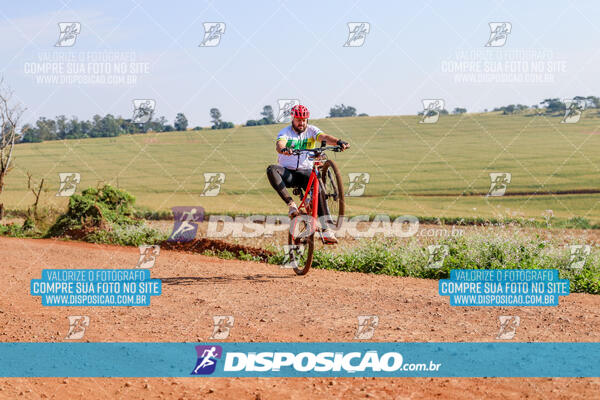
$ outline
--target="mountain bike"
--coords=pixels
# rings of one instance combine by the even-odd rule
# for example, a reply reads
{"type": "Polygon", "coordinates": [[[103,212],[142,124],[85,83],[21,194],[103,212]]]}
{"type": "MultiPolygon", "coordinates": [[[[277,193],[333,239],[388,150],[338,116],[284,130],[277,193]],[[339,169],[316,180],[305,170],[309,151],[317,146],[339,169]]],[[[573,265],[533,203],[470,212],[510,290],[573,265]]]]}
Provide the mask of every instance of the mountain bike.
{"type": "Polygon", "coordinates": [[[340,172],[334,161],[328,159],[325,152],[330,151],[337,152],[341,151],[341,146],[326,146],[323,141],[321,147],[312,149],[293,149],[291,154],[298,155],[308,152],[308,157],[313,160],[313,165],[307,186],[304,191],[300,188],[294,188],[293,193],[302,199],[298,207],[299,215],[292,220],[288,235],[288,251],[286,256],[293,268],[296,274],[301,275],[307,274],[312,264],[315,244],[315,233],[319,233],[321,241],[325,243],[320,231],[325,227],[319,227],[317,223],[318,217],[319,190],[325,191],[326,208],[327,212],[323,222],[335,230],[341,227],[345,210],[344,191],[340,172]]]}

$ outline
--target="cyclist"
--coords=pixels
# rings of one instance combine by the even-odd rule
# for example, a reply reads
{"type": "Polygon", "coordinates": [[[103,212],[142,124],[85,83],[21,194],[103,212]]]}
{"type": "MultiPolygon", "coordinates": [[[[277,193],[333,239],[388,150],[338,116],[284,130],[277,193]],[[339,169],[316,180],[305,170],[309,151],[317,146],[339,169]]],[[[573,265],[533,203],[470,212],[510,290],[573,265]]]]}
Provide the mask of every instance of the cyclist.
{"type": "MultiPolygon", "coordinates": [[[[292,149],[308,149],[315,148],[317,143],[324,141],[329,145],[339,145],[342,151],[350,147],[348,143],[335,137],[324,133],[314,125],[307,125],[310,114],[308,109],[302,105],[295,105],[290,112],[292,119],[291,125],[284,128],[278,134],[276,142],[276,150],[278,154],[278,165],[270,165],[267,169],[267,175],[271,184],[289,208],[289,217],[293,218],[299,214],[298,207],[287,191],[286,187],[299,187],[305,189],[308,183],[313,163],[306,152],[296,156],[292,154],[292,149]]],[[[328,215],[324,190],[319,190],[318,209],[318,216],[328,215]]],[[[323,241],[327,244],[333,244],[338,242],[334,235],[325,222],[322,232],[323,241]]]]}

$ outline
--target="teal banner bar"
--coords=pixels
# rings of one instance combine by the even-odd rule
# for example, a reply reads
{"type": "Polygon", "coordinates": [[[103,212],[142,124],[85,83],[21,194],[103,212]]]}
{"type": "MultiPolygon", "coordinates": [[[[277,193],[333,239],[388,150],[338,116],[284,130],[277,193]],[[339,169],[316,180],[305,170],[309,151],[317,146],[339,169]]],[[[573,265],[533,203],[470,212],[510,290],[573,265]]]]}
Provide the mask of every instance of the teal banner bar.
{"type": "Polygon", "coordinates": [[[0,343],[0,376],[5,377],[308,377],[600,377],[600,343],[386,343],[364,342],[312,343],[245,343],[222,342],[212,343],[0,343]]]}

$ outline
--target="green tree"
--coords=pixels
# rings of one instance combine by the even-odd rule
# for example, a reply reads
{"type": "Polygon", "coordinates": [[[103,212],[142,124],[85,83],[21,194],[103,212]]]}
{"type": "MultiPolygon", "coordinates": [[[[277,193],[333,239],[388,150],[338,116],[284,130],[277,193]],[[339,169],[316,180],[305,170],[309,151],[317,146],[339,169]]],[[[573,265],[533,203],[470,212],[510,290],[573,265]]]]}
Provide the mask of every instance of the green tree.
{"type": "Polygon", "coordinates": [[[61,140],[65,139],[68,134],[67,118],[63,115],[61,115],[56,117],[57,139],[61,140]]]}
{"type": "Polygon", "coordinates": [[[213,124],[213,128],[213,129],[217,129],[219,128],[214,128],[216,126],[218,127],[221,123],[221,112],[216,108],[211,108],[210,111],[211,120],[213,124]]]}
{"type": "Polygon", "coordinates": [[[83,137],[82,126],[76,117],[72,117],[72,119],[67,122],[67,129],[66,127],[67,132],[65,138],[66,139],[75,139],[83,137]]]}
{"type": "Polygon", "coordinates": [[[92,130],[92,126],[91,122],[86,120],[87,121],[81,121],[80,125],[80,129],[82,134],[82,137],[86,137],[84,138],[90,137],[91,132],[92,130]]]}
{"type": "Polygon", "coordinates": [[[588,108],[600,108],[600,98],[595,96],[587,96],[586,99],[586,101],[588,108]]]}
{"type": "Polygon", "coordinates": [[[566,106],[565,105],[559,98],[547,98],[549,99],[544,99],[540,104],[545,107],[548,114],[557,112],[561,112],[566,110],[566,106]]]}
{"type": "Polygon", "coordinates": [[[184,114],[182,113],[178,113],[175,118],[174,125],[174,129],[177,131],[183,131],[187,130],[188,125],[188,121],[184,114]]]}
{"type": "Polygon", "coordinates": [[[352,117],[357,115],[356,110],[357,109],[351,106],[346,106],[343,104],[339,105],[336,105],[330,109],[329,117],[331,118],[338,117],[352,117]]]}
{"type": "Polygon", "coordinates": [[[97,114],[92,117],[92,129],[90,133],[90,137],[101,137],[102,135],[102,117],[97,114]]]}
{"type": "Polygon", "coordinates": [[[98,121],[97,126],[97,137],[113,137],[121,135],[121,128],[112,114],[107,114],[98,121]]]}
{"type": "Polygon", "coordinates": [[[211,108],[210,113],[212,120],[213,124],[210,129],[224,129],[233,128],[234,124],[231,122],[222,121],[221,119],[221,115],[220,111],[216,108],[211,108]]]}
{"type": "Polygon", "coordinates": [[[39,137],[38,130],[29,124],[25,124],[22,129],[24,133],[21,138],[21,142],[26,143],[38,143],[42,141],[39,137]]]}
{"type": "Polygon", "coordinates": [[[273,124],[275,121],[273,110],[271,106],[269,105],[265,105],[261,114],[267,122],[267,124],[273,124]]]}
{"type": "Polygon", "coordinates": [[[40,117],[36,122],[36,127],[38,131],[38,135],[41,140],[56,140],[57,136],[56,135],[56,124],[54,120],[45,118],[46,117],[40,117]]]}

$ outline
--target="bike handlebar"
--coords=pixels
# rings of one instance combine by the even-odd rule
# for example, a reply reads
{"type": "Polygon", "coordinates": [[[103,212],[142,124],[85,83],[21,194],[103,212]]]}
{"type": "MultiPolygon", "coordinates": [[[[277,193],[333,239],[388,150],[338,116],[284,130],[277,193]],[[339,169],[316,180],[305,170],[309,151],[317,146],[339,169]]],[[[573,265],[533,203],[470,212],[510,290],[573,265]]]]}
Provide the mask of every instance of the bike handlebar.
{"type": "Polygon", "coordinates": [[[299,155],[302,153],[313,153],[314,155],[318,155],[324,152],[325,151],[329,151],[338,152],[342,151],[342,147],[340,146],[329,146],[325,147],[321,147],[312,149],[292,149],[292,154],[295,155],[299,155]]]}

